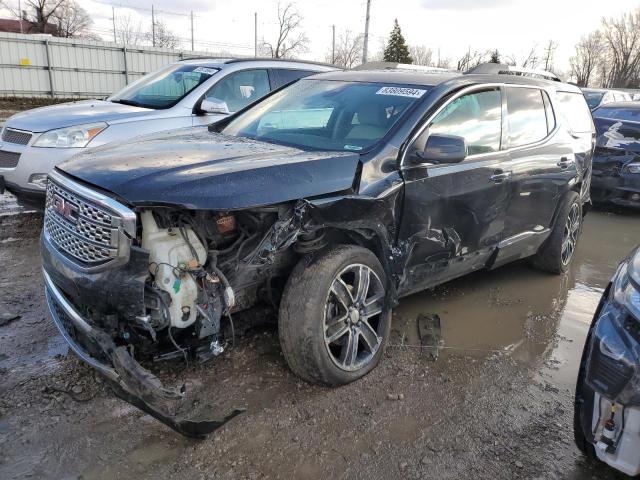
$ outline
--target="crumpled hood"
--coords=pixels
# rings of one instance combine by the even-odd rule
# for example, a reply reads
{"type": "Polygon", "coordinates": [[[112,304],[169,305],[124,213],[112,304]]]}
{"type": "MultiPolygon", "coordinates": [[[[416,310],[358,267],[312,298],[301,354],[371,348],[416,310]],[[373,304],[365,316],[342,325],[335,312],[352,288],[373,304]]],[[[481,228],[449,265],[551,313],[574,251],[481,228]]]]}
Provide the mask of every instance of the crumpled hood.
{"type": "Polygon", "coordinates": [[[88,150],[57,166],[62,172],[117,195],[130,204],[138,206],[171,205],[195,209],[231,210],[272,204],[347,190],[353,186],[359,160],[359,154],[346,152],[310,152],[291,147],[267,143],[241,137],[232,137],[209,132],[205,126],[140,137],[134,142],[121,145],[108,145],[88,150]]]}
{"type": "Polygon", "coordinates": [[[87,100],[36,108],[19,113],[11,117],[7,122],[6,126],[17,129],[35,132],[42,132],[54,129],[96,122],[112,122],[121,119],[145,115],[155,110],[131,106],[100,100],[87,100]]]}
{"type": "Polygon", "coordinates": [[[594,122],[597,130],[597,140],[593,163],[593,171],[594,175],[618,175],[624,166],[632,162],[638,161],[640,154],[640,123],[619,120],[617,119],[594,118],[594,122]]]}

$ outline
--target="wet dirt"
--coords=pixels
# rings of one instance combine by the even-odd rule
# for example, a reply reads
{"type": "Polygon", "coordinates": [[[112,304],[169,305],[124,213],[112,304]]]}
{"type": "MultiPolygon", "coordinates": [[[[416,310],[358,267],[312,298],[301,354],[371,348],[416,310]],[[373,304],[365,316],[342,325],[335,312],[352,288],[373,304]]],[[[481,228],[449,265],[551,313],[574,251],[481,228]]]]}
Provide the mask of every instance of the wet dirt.
{"type": "Polygon", "coordinates": [[[403,299],[395,312],[392,338],[380,366],[362,380],[336,390],[311,386],[291,375],[281,354],[275,330],[267,328],[255,330],[218,358],[204,365],[159,365],[155,367],[166,385],[179,385],[183,380],[198,399],[195,410],[209,405],[222,413],[238,405],[248,410],[203,442],[185,439],[129,405],[113,397],[92,371],[80,363],[67,349],[45,313],[38,248],[41,217],[34,214],[0,216],[0,311],[21,316],[0,328],[0,478],[161,478],[165,479],[272,478],[438,478],[616,479],[622,477],[582,457],[572,443],[573,390],[580,356],[595,307],[618,263],[640,240],[640,213],[591,212],[587,218],[573,267],[567,275],[555,276],[537,272],[522,262],[488,272],[479,272],[432,290],[403,299]],[[434,363],[420,347],[417,322],[419,314],[438,314],[442,324],[440,356],[434,363]]]}

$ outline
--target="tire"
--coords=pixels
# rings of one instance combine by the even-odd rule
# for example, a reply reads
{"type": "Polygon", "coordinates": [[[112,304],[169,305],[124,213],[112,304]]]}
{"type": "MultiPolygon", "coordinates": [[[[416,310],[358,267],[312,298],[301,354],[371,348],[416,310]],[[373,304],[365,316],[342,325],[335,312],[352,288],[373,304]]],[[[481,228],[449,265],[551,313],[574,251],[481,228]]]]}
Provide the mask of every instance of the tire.
{"type": "Polygon", "coordinates": [[[327,250],[309,262],[303,258],[291,273],[284,291],[279,313],[279,337],[284,357],[293,372],[309,383],[337,386],[352,382],[366,375],[378,364],[389,336],[391,321],[391,309],[385,306],[386,275],[377,257],[370,251],[362,247],[350,245],[340,245],[327,250]],[[356,280],[369,277],[369,282],[356,280]]]}
{"type": "Polygon", "coordinates": [[[575,192],[569,192],[566,196],[560,208],[553,228],[549,237],[532,259],[532,264],[535,268],[552,273],[559,274],[567,272],[575,256],[575,252],[580,234],[582,229],[582,204],[579,195],[575,192]],[[570,248],[570,253],[565,249],[570,248]]]}

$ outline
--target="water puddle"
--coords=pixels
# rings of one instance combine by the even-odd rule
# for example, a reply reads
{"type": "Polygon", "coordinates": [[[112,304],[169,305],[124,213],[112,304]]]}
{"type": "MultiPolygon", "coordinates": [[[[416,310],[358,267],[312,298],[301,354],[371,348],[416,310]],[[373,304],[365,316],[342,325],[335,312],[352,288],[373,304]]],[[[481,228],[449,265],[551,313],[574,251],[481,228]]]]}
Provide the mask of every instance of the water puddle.
{"type": "Polygon", "coordinates": [[[554,366],[548,372],[557,386],[573,389],[585,338],[599,300],[618,264],[640,241],[640,222],[630,221],[640,217],[633,213],[619,215],[603,212],[591,212],[586,219],[583,233],[572,270],[563,276],[551,275],[531,269],[525,262],[507,266],[491,272],[479,272],[449,283],[432,291],[418,293],[402,300],[396,311],[391,343],[392,347],[421,348],[416,319],[422,314],[437,314],[442,321],[440,356],[455,355],[483,357],[496,352],[509,353],[517,362],[537,368],[548,359],[554,366]]]}

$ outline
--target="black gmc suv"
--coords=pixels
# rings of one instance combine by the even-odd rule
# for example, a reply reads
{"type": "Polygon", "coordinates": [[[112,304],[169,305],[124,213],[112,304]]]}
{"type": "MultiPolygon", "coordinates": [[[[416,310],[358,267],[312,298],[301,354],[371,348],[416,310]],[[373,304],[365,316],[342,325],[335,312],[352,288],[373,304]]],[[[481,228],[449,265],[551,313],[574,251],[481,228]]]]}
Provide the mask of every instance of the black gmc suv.
{"type": "Polygon", "coordinates": [[[171,413],[185,393],[166,388],[134,359],[192,356],[203,360],[221,353],[234,318],[264,314],[266,306],[278,314],[279,337],[284,355],[292,370],[306,381],[336,386],[361,378],[378,364],[390,331],[391,310],[400,298],[479,269],[491,269],[529,256],[533,265],[550,272],[563,273],[572,261],[588,202],[595,127],[581,91],[546,73],[517,71],[503,65],[484,65],[464,74],[375,71],[330,72],[300,80],[212,126],[146,137],[127,144],[96,148],[60,165],[49,178],[42,246],[46,295],[52,318],[75,352],[108,378],[116,393],[184,434],[198,436],[212,431],[220,422],[194,422],[171,413]]]}

